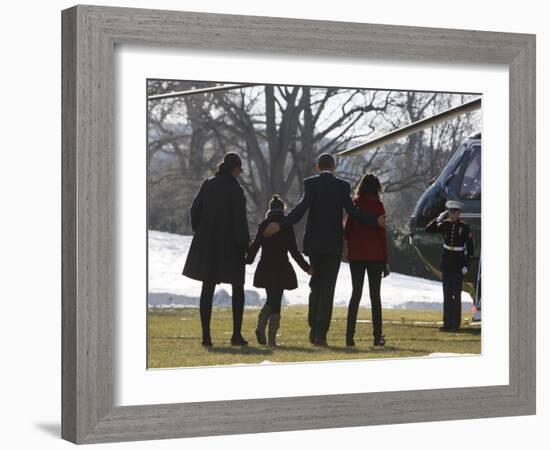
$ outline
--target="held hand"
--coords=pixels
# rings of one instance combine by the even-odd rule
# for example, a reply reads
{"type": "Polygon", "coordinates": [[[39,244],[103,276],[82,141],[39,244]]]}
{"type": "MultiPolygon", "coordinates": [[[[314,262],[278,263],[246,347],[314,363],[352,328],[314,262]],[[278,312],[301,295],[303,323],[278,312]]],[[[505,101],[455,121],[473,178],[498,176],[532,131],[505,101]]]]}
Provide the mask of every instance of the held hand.
{"type": "Polygon", "coordinates": [[[378,219],[378,226],[382,228],[384,228],[386,223],[385,216],[379,216],[378,219]]]}
{"type": "Polygon", "coordinates": [[[264,237],[268,238],[272,236],[274,234],[280,231],[281,227],[280,226],[277,222],[270,222],[272,223],[268,224],[263,233],[264,237]]]}

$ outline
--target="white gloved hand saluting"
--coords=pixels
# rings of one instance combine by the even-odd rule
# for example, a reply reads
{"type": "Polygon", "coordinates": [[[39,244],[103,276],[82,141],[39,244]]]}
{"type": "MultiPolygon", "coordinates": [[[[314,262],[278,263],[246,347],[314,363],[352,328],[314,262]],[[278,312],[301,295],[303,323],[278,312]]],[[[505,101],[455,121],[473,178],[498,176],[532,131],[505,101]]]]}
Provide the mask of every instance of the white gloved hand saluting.
{"type": "Polygon", "coordinates": [[[437,217],[436,222],[441,222],[447,217],[449,213],[448,210],[445,210],[437,217]]]}

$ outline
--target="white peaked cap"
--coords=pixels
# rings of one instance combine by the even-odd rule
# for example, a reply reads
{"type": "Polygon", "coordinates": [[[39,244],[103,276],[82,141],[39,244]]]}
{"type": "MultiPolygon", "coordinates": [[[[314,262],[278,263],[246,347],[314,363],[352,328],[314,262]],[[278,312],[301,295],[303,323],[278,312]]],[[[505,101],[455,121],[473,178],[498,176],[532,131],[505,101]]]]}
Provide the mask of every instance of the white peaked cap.
{"type": "Polygon", "coordinates": [[[458,209],[462,210],[464,205],[460,202],[455,200],[450,200],[445,203],[445,207],[448,209],[458,209]]]}

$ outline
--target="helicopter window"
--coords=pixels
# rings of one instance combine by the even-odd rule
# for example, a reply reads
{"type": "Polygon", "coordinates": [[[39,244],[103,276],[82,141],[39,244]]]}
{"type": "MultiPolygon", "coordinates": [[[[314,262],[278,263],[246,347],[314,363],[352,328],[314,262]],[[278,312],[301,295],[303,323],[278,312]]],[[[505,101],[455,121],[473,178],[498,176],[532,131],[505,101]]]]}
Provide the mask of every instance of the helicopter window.
{"type": "Polygon", "coordinates": [[[465,170],[461,184],[459,194],[461,198],[468,199],[479,199],[481,196],[481,147],[477,145],[472,148],[469,162],[465,170]]]}
{"type": "Polygon", "coordinates": [[[443,183],[447,196],[451,192],[456,192],[457,188],[457,182],[459,178],[460,172],[462,166],[462,162],[464,158],[467,154],[466,150],[468,145],[464,142],[456,151],[447,165],[444,170],[445,177],[443,183]]]}

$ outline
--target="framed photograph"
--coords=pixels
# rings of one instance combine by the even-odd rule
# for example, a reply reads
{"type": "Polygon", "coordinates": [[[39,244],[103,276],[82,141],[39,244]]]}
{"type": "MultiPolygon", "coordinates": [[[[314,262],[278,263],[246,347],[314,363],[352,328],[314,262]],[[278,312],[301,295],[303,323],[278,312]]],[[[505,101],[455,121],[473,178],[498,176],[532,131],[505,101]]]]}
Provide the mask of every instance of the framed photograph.
{"type": "Polygon", "coordinates": [[[87,6],[76,6],[62,12],[63,34],[63,298],[62,437],[77,444],[535,414],[535,39],[534,35],[87,6]]]}

